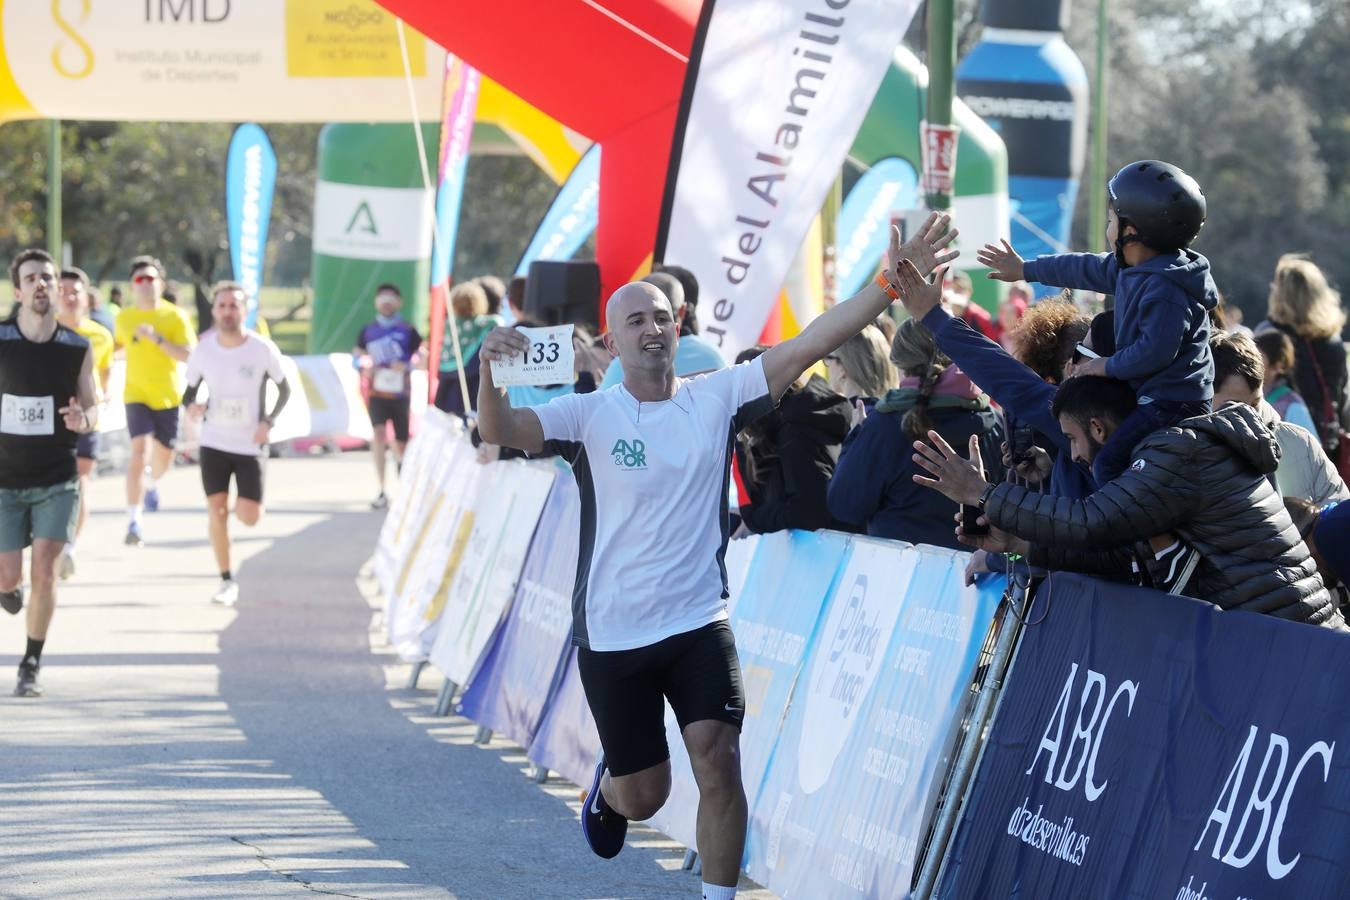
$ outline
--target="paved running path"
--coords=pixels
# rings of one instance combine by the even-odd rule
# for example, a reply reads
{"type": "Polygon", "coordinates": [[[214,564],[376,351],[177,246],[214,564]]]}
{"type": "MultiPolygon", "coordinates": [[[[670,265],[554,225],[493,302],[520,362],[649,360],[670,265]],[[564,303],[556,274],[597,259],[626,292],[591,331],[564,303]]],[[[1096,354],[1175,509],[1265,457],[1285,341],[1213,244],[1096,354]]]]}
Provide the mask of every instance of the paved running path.
{"type": "MultiPolygon", "coordinates": [[[[542,788],[525,779],[522,751],[503,742],[474,747],[472,723],[430,717],[436,679],[428,672],[419,691],[406,690],[407,673],[372,630],[372,609],[380,603],[360,571],[372,551],[382,515],[368,511],[371,477],[367,455],[270,462],[268,517],[253,531],[234,528],[241,601],[233,611],[209,605],[215,583],[196,469],[176,469],[161,486],[165,509],[146,518],[147,548],[124,550],[121,478],[98,479],[75,579],[64,584],[44,661],[45,699],[33,701],[8,696],[23,637],[22,619],[0,616],[0,897],[209,898],[336,896],[366,898],[696,898],[699,878],[677,870],[682,850],[653,832],[637,828],[621,857],[607,863],[590,856],[579,835],[577,787],[557,780],[542,788]]],[[[742,898],[768,898],[767,891],[741,891],[742,898]]]]}

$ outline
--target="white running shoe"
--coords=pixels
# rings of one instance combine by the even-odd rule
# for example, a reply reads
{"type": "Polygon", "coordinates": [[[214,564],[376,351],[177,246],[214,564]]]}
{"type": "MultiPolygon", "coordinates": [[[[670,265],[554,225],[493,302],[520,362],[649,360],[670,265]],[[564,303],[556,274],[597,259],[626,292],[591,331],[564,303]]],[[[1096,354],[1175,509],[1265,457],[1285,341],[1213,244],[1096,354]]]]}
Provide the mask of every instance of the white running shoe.
{"type": "Polygon", "coordinates": [[[61,581],[69,580],[76,573],[76,562],[74,554],[68,544],[66,548],[62,553],[58,565],[58,576],[61,581]]]}
{"type": "Polygon", "coordinates": [[[238,583],[232,579],[222,579],[217,591],[211,596],[211,602],[218,605],[227,606],[233,606],[236,602],[239,596],[239,590],[238,583]]]}

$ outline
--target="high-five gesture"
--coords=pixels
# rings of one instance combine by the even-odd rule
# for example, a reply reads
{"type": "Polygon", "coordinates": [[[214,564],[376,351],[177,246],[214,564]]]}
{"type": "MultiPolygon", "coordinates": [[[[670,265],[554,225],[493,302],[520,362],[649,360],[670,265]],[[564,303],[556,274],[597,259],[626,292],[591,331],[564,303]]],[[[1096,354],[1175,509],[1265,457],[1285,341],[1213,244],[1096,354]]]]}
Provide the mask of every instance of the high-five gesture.
{"type": "Polygon", "coordinates": [[[960,230],[951,227],[951,218],[949,214],[933,211],[917,230],[913,238],[902,245],[899,240],[899,230],[892,226],[891,244],[888,253],[889,263],[887,277],[895,284],[899,284],[900,260],[908,260],[925,279],[939,266],[950,262],[960,256],[959,251],[948,248],[958,235],[960,230]]]}
{"type": "Polygon", "coordinates": [[[925,278],[909,259],[903,259],[897,272],[896,286],[900,295],[900,300],[911,317],[921,320],[936,306],[941,302],[943,281],[947,268],[936,270],[932,279],[925,278]]]}
{"type": "Polygon", "coordinates": [[[997,244],[987,244],[977,252],[977,262],[993,270],[987,274],[987,278],[1009,282],[1015,282],[1024,280],[1023,260],[1005,239],[1001,239],[1001,246],[997,244]]]}

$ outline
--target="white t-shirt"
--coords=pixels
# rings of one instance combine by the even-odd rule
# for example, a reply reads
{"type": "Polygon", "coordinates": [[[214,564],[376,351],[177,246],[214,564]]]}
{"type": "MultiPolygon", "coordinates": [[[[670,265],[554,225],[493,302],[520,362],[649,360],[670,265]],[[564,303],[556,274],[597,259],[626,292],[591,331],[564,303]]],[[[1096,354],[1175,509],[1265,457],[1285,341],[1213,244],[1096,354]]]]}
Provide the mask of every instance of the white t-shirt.
{"type": "Polygon", "coordinates": [[[761,359],[749,363],[680,381],[675,398],[660,402],[639,402],[622,385],[603,391],[562,396],[541,407],[534,407],[547,441],[572,464],[581,495],[581,537],[574,600],[573,643],[599,652],[640,648],[726,618],[726,576],[723,559],[729,534],[727,502],[731,452],[735,434],[747,423],[773,409],[761,359]]]}
{"type": "Polygon", "coordinates": [[[266,380],[279,384],[285,378],[281,353],[272,342],[251,331],[245,331],[245,342],[235,348],[221,345],[215,331],[204,334],[187,359],[187,383],[191,386],[200,385],[204,380],[209,397],[200,440],[201,446],[239,455],[260,455],[263,448],[253,440],[263,414],[266,380]]]}

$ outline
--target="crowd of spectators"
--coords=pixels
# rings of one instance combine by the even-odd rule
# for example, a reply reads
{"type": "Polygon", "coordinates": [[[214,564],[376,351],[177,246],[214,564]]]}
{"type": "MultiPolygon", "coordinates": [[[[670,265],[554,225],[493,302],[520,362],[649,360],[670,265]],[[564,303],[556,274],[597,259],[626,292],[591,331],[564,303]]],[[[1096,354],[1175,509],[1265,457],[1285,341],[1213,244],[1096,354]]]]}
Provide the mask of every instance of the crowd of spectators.
{"type": "MultiPolygon", "coordinates": [[[[1346,585],[1350,409],[1341,301],[1312,260],[1282,257],[1271,285],[1266,319],[1251,331],[1222,303],[1204,258],[1186,248],[1191,236],[1138,239],[1148,211],[1113,211],[1114,254],[1070,254],[1023,263],[1008,246],[984,248],[980,260],[1010,285],[994,315],[973,300],[969,275],[948,271],[924,280],[913,270],[894,272],[901,303],[847,341],[789,388],[776,409],[737,434],[734,473],[739,505],[735,536],[789,529],[837,529],[907,542],[973,550],[967,576],[1019,567],[1033,571],[1074,570],[1306,622],[1342,627],[1350,592],[1346,585]],[[1107,296],[1107,311],[1090,316],[1074,300],[1073,289],[1107,296]],[[965,534],[958,505],[976,506],[988,535],[965,534]],[[1037,301],[1033,281],[1066,289],[1037,301]]],[[[698,334],[697,282],[687,270],[667,266],[645,278],[665,294],[681,327],[676,375],[688,378],[726,366],[718,350],[698,334]]],[[[561,393],[608,389],[622,383],[622,369],[601,338],[577,328],[575,382],[542,388],[510,388],[513,406],[538,405],[561,393]]],[[[491,289],[465,284],[450,295],[465,354],[464,373],[476,389],[476,338],[496,321],[491,289]]],[[[523,278],[502,289],[511,317],[525,324],[523,278]]],[[[456,366],[442,353],[442,377],[458,387],[456,366]]],[[[739,354],[738,365],[765,352],[758,345],[739,354]]]]}

